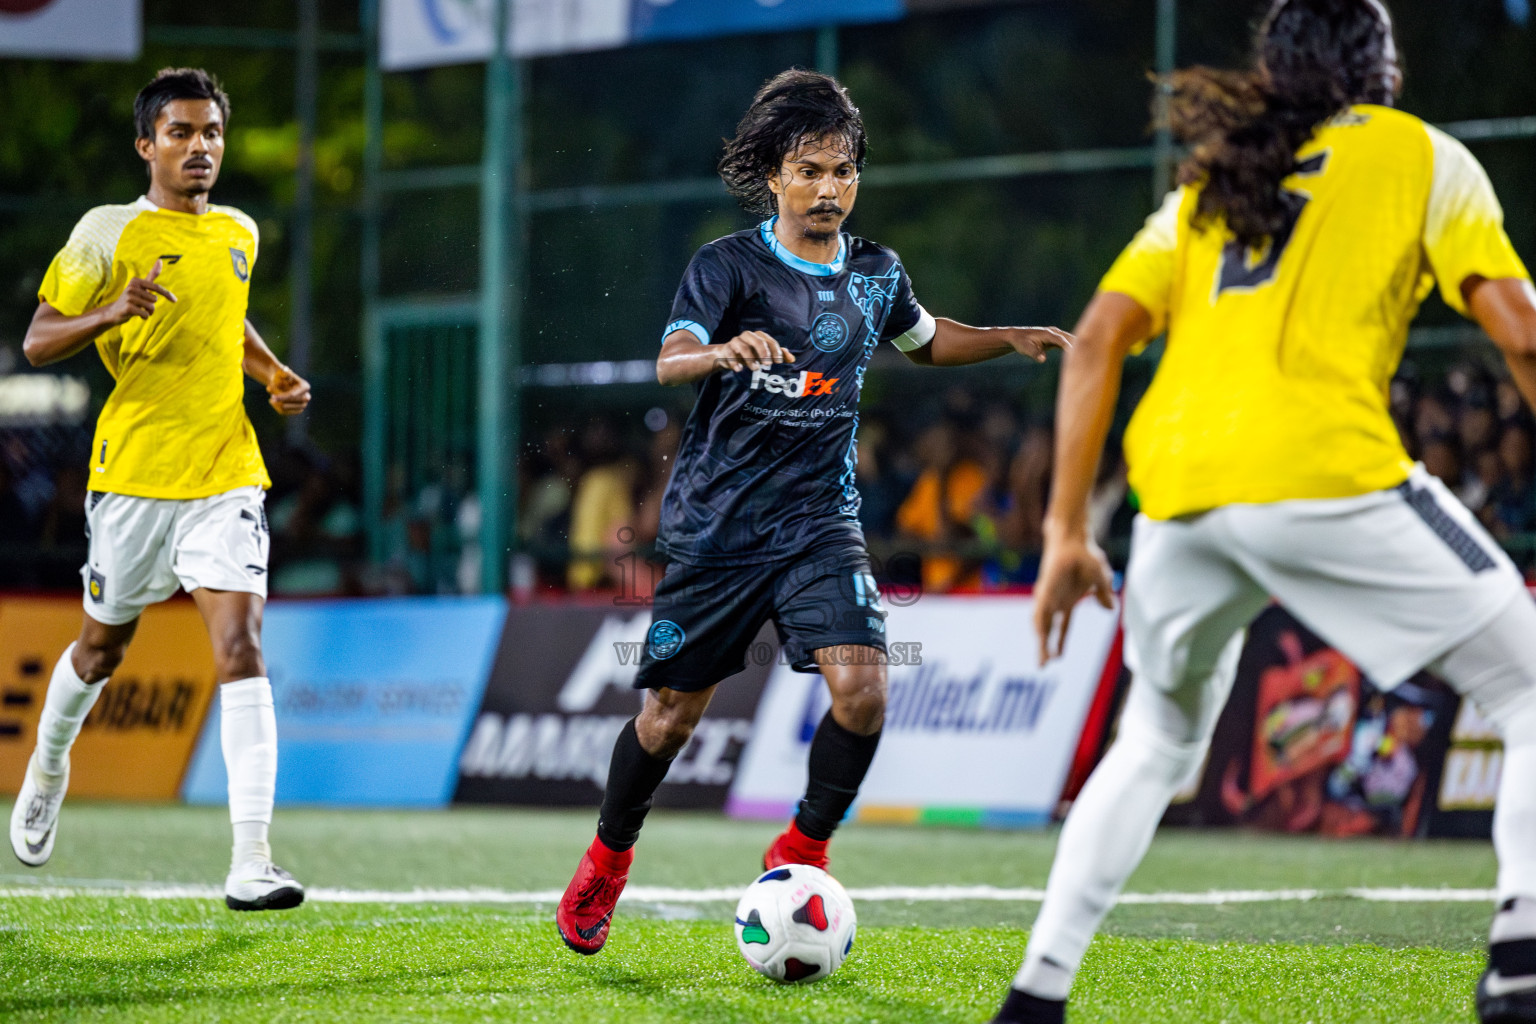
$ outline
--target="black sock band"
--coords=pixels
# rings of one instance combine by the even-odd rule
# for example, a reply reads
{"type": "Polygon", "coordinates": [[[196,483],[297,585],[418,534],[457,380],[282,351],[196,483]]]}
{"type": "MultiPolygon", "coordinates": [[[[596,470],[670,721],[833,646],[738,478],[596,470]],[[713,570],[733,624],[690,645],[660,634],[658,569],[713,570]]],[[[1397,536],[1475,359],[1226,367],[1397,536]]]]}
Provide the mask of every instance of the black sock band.
{"type": "Polygon", "coordinates": [[[610,848],[621,852],[634,846],[646,816],[652,805],[653,794],[666,775],[671,763],[646,752],[641,745],[637,735],[635,719],[631,719],[623,728],[615,744],[597,828],[598,837],[610,848]]]}
{"type": "Polygon", "coordinates": [[[1526,938],[1492,943],[1489,948],[1489,956],[1490,966],[1504,978],[1536,975],[1536,938],[1526,938]]]}
{"type": "Polygon", "coordinates": [[[1009,993],[993,1024],[1063,1024],[1065,1017],[1065,1001],[1044,999],[1011,987],[1009,993]]]}
{"type": "Polygon", "coordinates": [[[842,727],[828,710],[817,728],[810,747],[808,770],[809,779],[805,796],[799,806],[795,821],[801,833],[814,840],[828,840],[842,820],[855,797],[872,761],[879,743],[880,732],[863,737],[842,727]]]}

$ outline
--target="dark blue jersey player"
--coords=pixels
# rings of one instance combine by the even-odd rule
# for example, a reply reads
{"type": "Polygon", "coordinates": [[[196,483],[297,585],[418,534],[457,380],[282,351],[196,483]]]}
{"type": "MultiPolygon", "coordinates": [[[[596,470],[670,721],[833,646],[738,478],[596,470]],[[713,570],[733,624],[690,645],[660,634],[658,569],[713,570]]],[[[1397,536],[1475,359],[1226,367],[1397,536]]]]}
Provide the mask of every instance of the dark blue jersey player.
{"type": "Polygon", "coordinates": [[[1070,336],[1054,328],[975,328],[931,316],[918,304],[897,253],[839,230],[855,202],[866,147],[862,121],[841,85],[823,74],[789,70],[760,89],[720,162],[721,177],[745,206],[771,219],[703,246],[691,261],[677,294],[656,368],[662,384],[695,383],[698,392],[663,503],[659,542],[670,564],[656,591],[652,623],[636,686],[649,690],[642,713],[624,727],[615,746],[597,830],[557,910],[557,928],[568,947],[588,955],[602,948],[652,796],[708,705],[716,683],[744,668],[745,653],[764,623],[771,620],[795,669],[822,672],[833,702],[811,741],[808,788],[797,815],[764,855],[765,868],[797,862],[826,868],[828,841],[856,794],[878,745],[886,694],[884,615],[865,549],[854,477],[858,400],[866,367],[877,345],[887,341],[923,365],[964,365],[1016,352],[1042,362],[1047,348],[1070,345],[1070,336]]]}
{"type": "Polygon", "coordinates": [[[675,471],[664,499],[659,542],[669,561],[699,566],[737,566],[775,562],[828,545],[862,545],[854,471],[859,392],[865,369],[877,345],[885,340],[913,350],[932,337],[935,322],[916,304],[909,280],[895,252],[870,242],[840,234],[830,263],[803,259],[778,239],[778,218],[703,246],[691,262],[674,301],[667,337],[677,337],[677,347],[715,357],[714,349],[749,331],[773,338],[794,361],[710,374],[697,382],[698,402],[684,429],[675,471]]]}

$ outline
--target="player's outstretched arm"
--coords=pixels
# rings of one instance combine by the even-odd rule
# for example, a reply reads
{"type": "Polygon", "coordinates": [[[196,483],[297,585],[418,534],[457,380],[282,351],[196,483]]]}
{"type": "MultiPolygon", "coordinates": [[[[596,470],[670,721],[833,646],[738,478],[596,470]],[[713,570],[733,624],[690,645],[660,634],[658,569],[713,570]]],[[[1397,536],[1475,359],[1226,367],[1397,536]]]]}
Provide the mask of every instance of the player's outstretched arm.
{"type": "Polygon", "coordinates": [[[1138,301],[1118,292],[1099,292],[1093,297],[1075,329],[1075,342],[1064,358],[1056,412],[1055,466],[1043,531],[1044,541],[1041,568],[1035,589],[1035,625],[1039,639],[1041,663],[1061,654],[1074,605],[1091,591],[1105,608],[1113,607],[1112,582],[1107,561],[1089,532],[1089,499],[1100,456],[1114,414],[1124,360],[1133,345],[1149,336],[1153,324],[1150,314],[1138,301]]]}
{"type": "Polygon", "coordinates": [[[45,301],[40,301],[23,342],[23,351],[31,366],[43,366],[72,356],[86,347],[100,334],[137,316],[147,320],[153,315],[158,298],[162,297],[174,303],[177,297],[155,281],[162,269],[162,261],[157,259],[150,272],[144,278],[131,278],[121,294],[113,301],[75,316],[66,315],[45,301]]]}
{"type": "Polygon", "coordinates": [[[248,319],[244,323],[244,355],[242,367],[245,373],[263,385],[269,393],[269,404],[281,415],[296,415],[303,412],[309,403],[311,396],[310,384],[296,374],[273,354],[248,319]]]}
{"type": "Polygon", "coordinates": [[[910,360],[921,365],[946,366],[968,365],[1008,355],[1016,352],[1036,362],[1044,362],[1049,349],[1071,349],[1074,340],[1072,335],[1056,327],[974,327],[944,318],[935,318],[935,335],[928,344],[904,353],[910,360]]]}
{"type": "Polygon", "coordinates": [[[688,330],[677,330],[666,337],[657,361],[657,379],[663,385],[670,386],[694,382],[719,371],[732,372],[748,369],[766,369],[775,364],[786,364],[795,362],[793,354],[782,348],[771,335],[760,331],[746,331],[722,345],[704,345],[688,330]]]}
{"type": "Polygon", "coordinates": [[[1473,275],[1462,283],[1462,293],[1472,316],[1502,352],[1517,386],[1531,408],[1536,411],[1536,290],[1529,281],[1519,278],[1488,279],[1473,275]]]}

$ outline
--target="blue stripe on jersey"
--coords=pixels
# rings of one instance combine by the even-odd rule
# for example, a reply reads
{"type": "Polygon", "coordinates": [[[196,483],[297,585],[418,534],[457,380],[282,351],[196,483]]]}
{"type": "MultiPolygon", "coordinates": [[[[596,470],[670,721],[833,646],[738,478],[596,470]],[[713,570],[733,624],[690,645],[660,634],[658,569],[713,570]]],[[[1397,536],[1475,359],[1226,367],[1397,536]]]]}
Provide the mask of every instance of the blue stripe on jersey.
{"type": "Polygon", "coordinates": [[[680,319],[668,324],[663,333],[663,341],[673,333],[679,330],[686,330],[695,336],[703,344],[708,346],[711,342],[711,336],[709,331],[696,321],[684,319],[680,319]]]}
{"type": "Polygon", "coordinates": [[[811,275],[829,277],[841,273],[846,262],[846,237],[840,234],[838,255],[831,264],[821,264],[806,260],[789,251],[779,240],[774,231],[774,226],[778,220],[776,216],[761,223],[759,230],[764,242],[779,260],[789,267],[811,275]]]}
{"type": "MultiPolygon", "coordinates": [[[[862,501],[856,482],[858,413],[856,411],[852,418],[852,426],[844,459],[844,470],[839,481],[842,489],[843,503],[839,510],[841,515],[847,518],[857,520],[862,501]]],[[[858,375],[862,384],[862,370],[858,375]]]]}

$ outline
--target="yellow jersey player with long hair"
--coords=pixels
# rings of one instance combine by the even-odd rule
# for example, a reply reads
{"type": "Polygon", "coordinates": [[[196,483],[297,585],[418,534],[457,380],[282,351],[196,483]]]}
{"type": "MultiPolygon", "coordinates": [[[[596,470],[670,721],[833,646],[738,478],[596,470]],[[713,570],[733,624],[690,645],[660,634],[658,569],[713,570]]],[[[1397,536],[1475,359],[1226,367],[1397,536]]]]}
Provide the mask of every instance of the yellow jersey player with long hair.
{"type": "Polygon", "coordinates": [[[1181,182],[1111,268],[1076,328],[1077,344],[1065,360],[1057,411],[1057,454],[1035,607],[1042,659],[1058,653],[1074,604],[1090,592],[1110,605],[1110,571],[1088,532],[1088,504],[1095,468],[1113,417],[1124,356],[1166,329],[1166,353],[1126,432],[1124,449],[1140,506],[1124,588],[1125,652],[1134,676],[1116,739],[1069,813],[1025,960],[996,1022],[1058,1024],[1087,945],[1148,846],[1171,797],[1199,770],[1234,678],[1245,626],[1273,597],[1387,689],[1428,666],[1474,703],[1502,734],[1506,751],[1494,830],[1499,876],[1488,969],[1477,989],[1478,1013],[1484,1024],[1536,1021],[1536,610],[1514,566],[1463,505],[1407,455],[1388,411],[1389,386],[1419,304],[1437,284],[1448,305],[1475,320],[1498,345],[1525,400],[1536,406],[1536,293],[1503,228],[1500,205],[1482,168],[1460,143],[1391,105],[1402,83],[1390,15],[1379,0],[1275,0],[1259,32],[1255,67],[1246,73],[1188,70],[1170,79],[1172,129],[1190,147],[1181,182]]]}
{"type": "Polygon", "coordinates": [[[224,154],[230,101],[213,78],[200,69],[165,69],[135,97],[136,150],[147,166],[151,187],[132,204],[94,208],[85,214],[47,271],[23,349],[34,366],[62,360],[94,344],[116,383],[101,413],[90,453],[87,565],[82,568],[85,613],[80,637],[62,655],[51,675],[34,749],[11,816],[10,837],[14,853],[25,865],[40,866],[50,858],[69,775],[69,750],[85,718],[126,651],[143,609],[183,588],[193,597],[210,633],[220,691],[222,747],[227,770],[234,843],[225,903],[236,910],[287,909],[303,902],[303,887],[272,861],[268,840],[276,774],[276,729],[272,693],[259,646],[269,539],[263,502],[269,479],[243,404],[245,374],[265,385],[273,407],[284,416],[301,413],[309,403],[310,386],[275,357],[246,318],[250,276],[258,256],[258,227],[244,212],[208,203],[224,154]]]}

